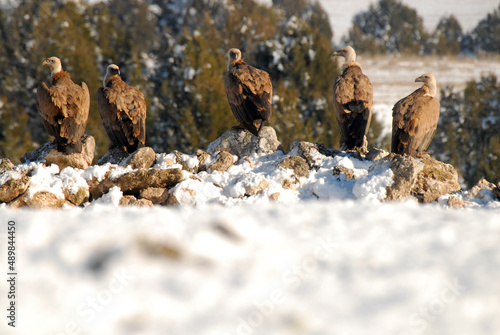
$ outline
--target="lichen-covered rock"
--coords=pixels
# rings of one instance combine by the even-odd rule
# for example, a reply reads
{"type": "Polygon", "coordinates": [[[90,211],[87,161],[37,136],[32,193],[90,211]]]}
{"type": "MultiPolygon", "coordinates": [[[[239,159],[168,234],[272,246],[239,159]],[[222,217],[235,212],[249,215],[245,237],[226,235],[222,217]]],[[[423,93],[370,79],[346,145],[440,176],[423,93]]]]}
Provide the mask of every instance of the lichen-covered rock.
{"type": "Polygon", "coordinates": [[[265,189],[269,188],[269,184],[267,180],[263,178],[262,178],[260,182],[256,185],[246,185],[245,188],[245,195],[248,196],[253,196],[262,193],[265,189]]]}
{"type": "Polygon", "coordinates": [[[196,156],[198,160],[198,171],[195,172],[198,172],[206,171],[206,163],[210,156],[208,153],[202,150],[198,149],[196,152],[196,156]]]}
{"type": "Polygon", "coordinates": [[[148,207],[153,207],[153,203],[150,200],[146,199],[138,199],[131,195],[125,195],[120,199],[119,204],[119,205],[124,206],[129,206],[148,207]]]}
{"type": "Polygon", "coordinates": [[[119,164],[129,156],[129,154],[125,149],[124,147],[112,147],[102,156],[97,160],[97,164],[99,165],[103,165],[107,163],[115,164],[117,165],[119,164]]]}
{"type": "Polygon", "coordinates": [[[140,198],[149,200],[154,204],[163,204],[167,202],[169,195],[168,189],[159,187],[148,187],[148,188],[140,190],[139,195],[140,198]]]}
{"type": "Polygon", "coordinates": [[[95,144],[95,140],[93,136],[87,135],[82,136],[82,151],[78,153],[62,153],[57,150],[57,145],[53,142],[46,143],[35,150],[28,152],[21,158],[21,162],[43,162],[48,166],[52,164],[58,165],[60,170],[69,167],[84,169],[92,165],[93,157],[94,159],[95,144]]]}
{"type": "Polygon", "coordinates": [[[394,183],[390,186],[387,187],[387,193],[386,200],[402,200],[406,199],[410,196],[414,184],[418,175],[423,168],[423,164],[409,156],[404,156],[392,153],[387,156],[378,160],[370,167],[369,171],[372,171],[377,168],[388,167],[393,171],[393,177],[394,183]]]}
{"type": "Polygon", "coordinates": [[[110,179],[108,174],[100,181],[95,178],[89,181],[89,188],[92,199],[97,199],[109,191],[108,190],[114,186],[118,186],[124,193],[135,194],[139,194],[140,190],[152,187],[171,188],[184,179],[184,175],[181,169],[163,169],[152,168],[148,169],[139,169],[122,175],[114,179],[110,179]]]}
{"type": "Polygon", "coordinates": [[[275,130],[272,127],[264,126],[261,131],[259,137],[253,135],[244,129],[238,129],[234,128],[229,130],[224,133],[217,139],[208,146],[207,151],[210,154],[220,151],[226,151],[241,158],[247,156],[249,156],[254,153],[261,154],[270,154],[281,148],[281,145],[277,138],[275,130]]]}
{"type": "Polygon", "coordinates": [[[234,158],[232,154],[226,151],[220,151],[216,156],[215,160],[209,166],[208,165],[207,172],[212,173],[213,171],[224,172],[232,166],[235,162],[234,158]]]}
{"type": "Polygon", "coordinates": [[[333,175],[339,175],[344,174],[346,178],[346,179],[353,180],[355,179],[354,172],[354,171],[350,169],[343,166],[338,165],[333,168],[333,175]]]}
{"type": "Polygon", "coordinates": [[[88,187],[80,187],[75,191],[71,190],[67,188],[63,188],[63,192],[66,200],[77,206],[79,206],[89,200],[90,193],[88,187]]]}
{"type": "Polygon", "coordinates": [[[298,177],[304,177],[308,175],[309,171],[309,166],[307,162],[303,157],[295,156],[286,156],[279,164],[278,162],[278,166],[286,169],[290,169],[294,171],[294,174],[298,177]]]}
{"type": "Polygon", "coordinates": [[[154,163],[156,159],[156,154],[151,147],[143,147],[138,149],[128,156],[128,157],[121,161],[119,165],[123,167],[131,166],[132,169],[147,169],[151,167],[154,163]]]}
{"type": "Polygon", "coordinates": [[[7,158],[1,158],[0,161],[0,174],[6,171],[10,171],[10,170],[14,169],[15,165],[7,158]]]}
{"type": "Polygon", "coordinates": [[[27,190],[30,184],[30,178],[27,174],[27,172],[19,172],[10,170],[4,172],[0,174],[0,202],[8,203],[22,194],[27,190]]]}
{"type": "Polygon", "coordinates": [[[14,208],[28,207],[35,208],[48,208],[46,209],[55,208],[60,208],[66,205],[72,206],[72,204],[64,199],[59,197],[51,192],[42,191],[38,192],[29,197],[26,193],[10,203],[10,205],[14,208]]]}
{"type": "Polygon", "coordinates": [[[423,164],[423,169],[419,172],[411,191],[412,195],[418,198],[419,201],[425,203],[435,201],[441,196],[456,191],[460,190],[460,185],[458,182],[458,174],[452,165],[443,163],[434,159],[427,155],[418,157],[423,164]]]}
{"type": "Polygon", "coordinates": [[[340,151],[328,148],[324,145],[312,142],[304,141],[294,141],[290,146],[290,150],[289,155],[294,156],[299,156],[305,159],[310,167],[314,167],[318,166],[318,161],[324,157],[321,156],[334,156],[342,152],[340,151]]]}
{"type": "Polygon", "coordinates": [[[373,147],[373,148],[369,149],[371,150],[366,154],[365,158],[366,160],[375,161],[383,158],[389,155],[390,154],[386,151],[385,150],[373,147]]]}

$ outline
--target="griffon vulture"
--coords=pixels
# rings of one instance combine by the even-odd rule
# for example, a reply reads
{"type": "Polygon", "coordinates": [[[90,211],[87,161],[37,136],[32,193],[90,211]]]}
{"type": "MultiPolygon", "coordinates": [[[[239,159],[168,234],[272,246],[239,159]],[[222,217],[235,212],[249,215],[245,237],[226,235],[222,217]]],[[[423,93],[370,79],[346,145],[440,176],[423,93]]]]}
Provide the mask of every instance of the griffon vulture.
{"type": "Polygon", "coordinates": [[[258,137],[265,121],[270,122],[272,111],[272,85],[269,74],[263,70],[257,69],[245,63],[241,56],[241,50],[233,48],[227,52],[228,70],[224,77],[224,85],[230,107],[236,119],[240,123],[239,127],[243,127],[253,134],[258,137]],[[258,120],[262,120],[257,130],[258,120]]]}
{"type": "Polygon", "coordinates": [[[348,46],[335,52],[333,56],[341,56],[345,58],[345,62],[342,67],[342,74],[336,78],[333,87],[333,95],[335,115],[341,131],[341,136],[340,145],[342,150],[359,148],[365,151],[367,150],[367,142],[366,137],[370,124],[372,114],[373,102],[373,87],[368,77],[363,74],[360,64],[355,61],[356,57],[356,53],[352,47],[348,46]]]}
{"type": "Polygon", "coordinates": [[[437,126],[440,112],[440,104],[437,95],[437,89],[435,76],[431,73],[427,73],[415,79],[415,82],[422,82],[423,86],[404,98],[398,101],[393,108],[393,118],[392,135],[391,152],[399,154],[403,154],[415,156],[419,152],[425,151],[428,147],[432,139],[437,126]]]}
{"type": "Polygon", "coordinates": [[[62,70],[62,65],[60,59],[56,57],[52,57],[45,60],[42,64],[48,66],[51,70],[51,87],[49,88],[44,81],[37,87],[36,96],[38,110],[43,119],[44,125],[49,134],[55,137],[55,141],[58,151],[65,153],[79,153],[82,149],[82,144],[81,139],[85,131],[89,115],[90,99],[90,94],[87,86],[83,81],[80,87],[70,79],[70,74],[62,70]]]}
{"type": "Polygon", "coordinates": [[[128,85],[121,79],[119,67],[114,64],[110,64],[107,68],[106,74],[103,83],[103,87],[99,88],[97,92],[97,99],[98,109],[103,122],[104,127],[111,142],[110,147],[121,147],[130,153],[145,145],[146,127],[146,104],[144,96],[140,90],[128,85]]]}

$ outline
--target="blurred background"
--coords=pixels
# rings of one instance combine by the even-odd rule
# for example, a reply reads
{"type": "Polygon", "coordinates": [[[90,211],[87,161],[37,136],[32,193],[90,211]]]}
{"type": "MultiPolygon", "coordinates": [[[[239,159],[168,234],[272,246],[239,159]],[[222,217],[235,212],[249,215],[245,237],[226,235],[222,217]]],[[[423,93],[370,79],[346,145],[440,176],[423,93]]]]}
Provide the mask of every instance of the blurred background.
{"type": "Polygon", "coordinates": [[[51,139],[44,129],[36,107],[35,95],[37,84],[50,79],[49,69],[41,67],[42,60],[57,55],[75,82],[85,81],[90,88],[92,101],[87,132],[97,139],[96,158],[106,153],[108,140],[101,123],[94,96],[102,81],[107,65],[114,63],[120,66],[123,79],[144,92],[148,105],[147,144],[159,152],[182,151],[190,154],[197,148],[203,149],[236,122],[229,108],[223,86],[223,76],[226,70],[225,52],[230,48],[239,47],[247,63],[270,72],[274,90],[274,115],[271,123],[286,150],[293,140],[311,140],[337,149],[340,136],[333,112],[331,88],[341,63],[332,58],[333,49],[349,44],[355,48],[364,71],[374,83],[375,107],[369,137],[369,145],[388,150],[390,143],[391,109],[395,102],[419,87],[413,80],[424,72],[435,72],[440,90],[441,114],[439,127],[430,149],[431,155],[453,165],[459,172],[464,186],[470,187],[483,177],[494,183],[500,181],[500,85],[497,78],[500,73],[500,7],[498,1],[422,1],[418,2],[389,0],[346,2],[334,0],[272,0],[122,0],[96,1],[0,0],[0,157],[7,157],[17,164],[24,153],[51,139]]]}

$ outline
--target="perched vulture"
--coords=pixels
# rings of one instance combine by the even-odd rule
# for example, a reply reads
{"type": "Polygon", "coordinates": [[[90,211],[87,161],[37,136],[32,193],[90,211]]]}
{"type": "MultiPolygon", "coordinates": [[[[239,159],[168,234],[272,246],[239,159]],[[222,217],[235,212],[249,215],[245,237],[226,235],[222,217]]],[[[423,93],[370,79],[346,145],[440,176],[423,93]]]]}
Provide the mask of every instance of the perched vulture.
{"type": "Polygon", "coordinates": [[[145,145],[146,129],[146,104],[144,96],[140,90],[128,85],[121,79],[118,65],[111,64],[107,68],[106,74],[103,83],[103,87],[99,88],[97,92],[97,99],[98,109],[103,122],[104,127],[111,142],[110,147],[121,147],[130,153],[145,145]]]}
{"type": "Polygon", "coordinates": [[[415,82],[423,82],[424,85],[406,97],[398,101],[393,108],[393,118],[392,135],[391,152],[399,154],[403,154],[415,156],[419,152],[425,151],[428,147],[432,139],[437,126],[440,112],[440,104],[437,95],[437,89],[435,76],[431,73],[427,73],[415,79],[415,82]]]}
{"type": "Polygon", "coordinates": [[[368,77],[363,74],[360,64],[356,61],[356,53],[352,47],[348,46],[335,52],[333,56],[341,56],[345,58],[345,62],[342,67],[342,74],[337,77],[333,86],[333,95],[335,115],[341,131],[341,136],[340,145],[342,150],[350,150],[358,148],[366,151],[367,147],[366,135],[369,128],[372,114],[373,102],[373,90],[372,85],[368,77]]]}
{"type": "Polygon", "coordinates": [[[224,77],[224,85],[230,107],[236,119],[240,123],[239,127],[243,127],[255,136],[259,136],[260,131],[265,121],[270,122],[272,111],[272,85],[269,74],[263,70],[257,69],[245,63],[241,56],[241,50],[233,48],[227,52],[228,70],[224,77]],[[258,120],[262,120],[257,130],[258,120]]]}
{"type": "Polygon", "coordinates": [[[49,134],[55,137],[55,142],[59,151],[65,153],[79,153],[82,149],[82,144],[81,139],[85,131],[89,115],[90,99],[90,94],[87,86],[83,81],[80,87],[70,79],[70,74],[62,70],[62,65],[60,59],[56,57],[52,57],[45,60],[42,64],[48,66],[51,70],[51,88],[47,87],[46,83],[42,82],[37,88],[36,97],[38,110],[43,119],[44,125],[49,134]]]}

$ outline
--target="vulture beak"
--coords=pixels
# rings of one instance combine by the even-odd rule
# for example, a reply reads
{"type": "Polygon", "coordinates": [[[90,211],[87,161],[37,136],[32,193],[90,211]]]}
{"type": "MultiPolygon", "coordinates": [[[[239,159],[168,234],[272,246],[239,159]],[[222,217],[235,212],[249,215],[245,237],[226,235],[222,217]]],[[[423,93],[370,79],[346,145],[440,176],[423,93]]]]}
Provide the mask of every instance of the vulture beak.
{"type": "Polygon", "coordinates": [[[423,80],[421,76],[417,78],[416,77],[415,82],[423,82],[423,80]]]}
{"type": "Polygon", "coordinates": [[[48,65],[47,60],[44,60],[42,64],[42,66],[48,65]]]}

